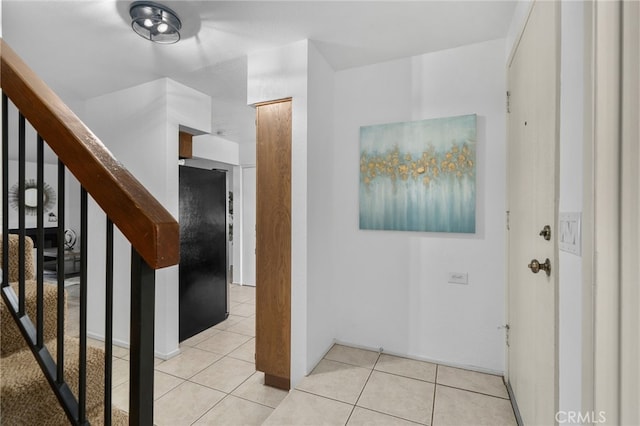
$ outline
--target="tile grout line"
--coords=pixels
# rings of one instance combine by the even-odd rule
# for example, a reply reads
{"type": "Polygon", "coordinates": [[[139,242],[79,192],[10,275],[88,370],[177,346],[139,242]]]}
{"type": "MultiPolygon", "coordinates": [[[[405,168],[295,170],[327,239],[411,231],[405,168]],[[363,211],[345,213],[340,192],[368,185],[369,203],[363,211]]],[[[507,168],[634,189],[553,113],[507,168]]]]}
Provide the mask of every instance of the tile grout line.
{"type": "MultiPolygon", "coordinates": [[[[214,388],[208,385],[189,380],[195,376],[200,373],[195,374],[188,379],[184,379],[174,375],[160,371],[165,374],[175,377],[183,381],[183,383],[173,388],[169,391],[164,393],[161,397],[167,395],[171,391],[175,389],[179,386],[187,382],[218,392],[225,394],[226,395],[208,409],[199,417],[190,424],[193,425],[197,422],[214,408],[220,404],[225,399],[230,396],[234,397],[274,410],[274,408],[258,402],[232,394],[236,390],[250,379],[255,373],[255,372],[250,375],[245,379],[238,385],[229,392],[220,389],[214,388]]],[[[223,357],[211,364],[207,367],[205,369],[216,363],[227,356],[223,356],[223,357]]],[[[200,372],[205,370],[203,368],[200,372]]]]}
{"type": "Polygon", "coordinates": [[[426,380],[414,377],[404,375],[380,370],[375,370],[376,372],[401,378],[422,382],[424,383],[437,384],[435,380],[434,381],[426,380]]]}
{"type": "MultiPolygon", "coordinates": [[[[222,355],[221,357],[207,366],[198,371],[191,375],[187,378],[184,378],[171,373],[166,372],[161,370],[157,370],[158,371],[165,374],[187,381],[191,381],[190,379],[194,377],[213,365],[225,357],[225,355],[222,355]]],[[[154,371],[156,371],[156,368],[154,366],[154,371]]],[[[208,353],[212,353],[214,352],[210,352],[208,353]]],[[[215,355],[219,355],[221,354],[217,354],[215,355]]],[[[194,383],[196,382],[191,382],[194,383]]]]}
{"type": "MultiPolygon", "coordinates": [[[[237,386],[228,393],[230,394],[236,390],[251,378],[257,371],[256,369],[255,371],[255,363],[253,363],[254,369],[254,371],[245,379],[237,386]]],[[[230,357],[230,358],[235,360],[235,358],[230,357]]],[[[245,362],[247,361],[242,361],[245,362]]]]}
{"type": "Polygon", "coordinates": [[[212,387],[212,386],[194,381],[190,379],[196,376],[195,375],[188,379],[184,380],[190,383],[205,387],[209,389],[224,393],[230,394],[234,391],[251,377],[254,373],[253,372],[250,376],[245,379],[237,386],[231,390],[231,392],[217,388],[212,387]]]}
{"type": "Polygon", "coordinates": [[[290,391],[296,390],[295,391],[304,393],[308,395],[312,395],[312,396],[328,400],[338,402],[342,404],[354,406],[354,404],[341,400],[323,395],[318,394],[310,391],[296,388],[295,388],[290,391]]]}
{"type": "Polygon", "coordinates": [[[208,409],[200,416],[192,422],[191,421],[190,426],[192,426],[196,424],[200,419],[206,415],[223,401],[224,401],[229,394],[227,394],[212,406],[208,409]]]}
{"type": "Polygon", "coordinates": [[[434,380],[434,387],[432,404],[432,408],[431,419],[429,425],[434,426],[433,425],[435,413],[436,390],[438,385],[437,380],[439,365],[440,364],[435,364],[436,366],[436,370],[434,380]]]}
{"type": "MultiPolygon", "coordinates": [[[[199,421],[203,417],[228,397],[230,396],[237,397],[237,396],[231,394],[253,376],[254,372],[245,379],[238,385],[229,392],[223,390],[217,389],[207,385],[200,383],[194,382],[189,379],[185,379],[185,382],[187,382],[201,386],[215,391],[220,392],[226,395],[222,398],[207,410],[199,417],[190,424],[193,425],[199,421]]],[[[225,355],[204,369],[206,369],[219,361],[223,359],[228,356],[225,355]]],[[[260,404],[254,401],[247,400],[246,398],[240,398],[266,407],[271,408],[263,404],[260,404]]],[[[199,374],[199,372],[190,377],[192,378],[199,374]]]]}
{"type": "Polygon", "coordinates": [[[408,419],[405,418],[395,414],[392,414],[367,407],[356,406],[359,408],[363,410],[370,411],[376,413],[381,414],[385,416],[391,417],[407,422],[418,425],[422,425],[425,426],[425,423],[416,422],[416,421],[408,419]]]}
{"type": "MultiPolygon", "coordinates": [[[[251,317],[245,317],[241,315],[236,315],[229,312],[229,315],[234,315],[241,318],[232,325],[223,330],[218,329],[219,332],[227,332],[246,337],[250,337],[250,339],[244,342],[226,354],[221,354],[198,347],[198,345],[220,333],[217,333],[204,339],[191,347],[206,352],[222,356],[211,364],[194,374],[187,379],[181,379],[187,382],[194,384],[216,391],[226,394],[225,396],[207,410],[190,424],[193,425],[205,416],[212,410],[220,404],[226,399],[231,396],[253,403],[263,406],[272,410],[275,410],[273,408],[260,403],[236,396],[231,394],[250,379],[255,373],[255,371],[246,378],[229,392],[218,389],[199,383],[192,381],[191,379],[220,361],[226,358],[238,361],[248,362],[231,356],[229,355],[243,345],[255,338],[255,336],[249,336],[245,334],[230,331],[227,329],[251,317]]],[[[245,302],[237,302],[230,298],[230,302],[239,304],[245,302]]]]}
{"type": "Polygon", "coordinates": [[[510,401],[510,397],[502,397],[482,392],[472,390],[454,386],[449,385],[441,383],[437,383],[437,385],[449,388],[458,390],[472,393],[485,396],[502,400],[510,401]]]}
{"type": "MultiPolygon", "coordinates": [[[[378,370],[374,367],[376,367],[380,357],[384,354],[379,352],[378,357],[374,363],[373,367],[370,368],[377,372],[395,376],[435,384],[435,378],[433,381],[396,373],[383,370],[378,370]]],[[[334,359],[325,357],[321,360],[326,360],[346,365],[365,369],[369,369],[369,367],[364,367],[364,366],[334,359]]],[[[413,360],[420,363],[425,363],[437,366],[438,364],[427,361],[413,360]]],[[[387,355],[392,356],[397,358],[408,359],[408,358],[399,357],[394,355],[387,355]]],[[[370,352],[376,352],[369,350],[364,350],[370,352]]]]}
{"type": "MultiPolygon", "coordinates": [[[[360,365],[349,363],[343,361],[339,361],[327,358],[323,358],[320,362],[318,362],[312,371],[308,376],[310,376],[316,368],[317,368],[321,361],[329,361],[345,365],[350,367],[354,367],[364,369],[368,369],[373,370],[373,367],[364,367],[360,365]]],[[[374,365],[375,367],[375,362],[374,365]]]]}
{"type": "Polygon", "coordinates": [[[255,401],[252,400],[242,396],[234,394],[229,394],[229,395],[239,399],[259,405],[270,409],[273,411],[278,407],[274,407],[255,401]]]}
{"type": "MultiPolygon", "coordinates": [[[[181,383],[153,399],[156,400],[160,399],[187,382],[224,394],[224,396],[190,424],[192,425],[196,423],[209,412],[230,396],[267,408],[273,411],[275,408],[244,397],[233,395],[233,392],[244,384],[254,375],[256,371],[253,372],[246,378],[229,392],[211,387],[191,380],[196,376],[221,360],[227,358],[238,361],[249,362],[245,360],[233,357],[229,355],[243,345],[255,338],[254,336],[227,330],[218,330],[219,332],[226,331],[244,337],[249,337],[249,339],[228,353],[222,354],[198,347],[199,344],[214,336],[214,334],[193,345],[184,345],[190,349],[197,349],[201,351],[220,356],[220,358],[186,378],[157,369],[157,367],[169,360],[164,360],[158,365],[154,367],[154,373],[158,372],[174,378],[180,380],[181,383]]],[[[251,319],[252,315],[247,317],[240,315],[235,315],[240,319],[233,324],[236,325],[245,320],[251,319]]],[[[128,362],[130,361],[124,358],[129,354],[122,356],[115,356],[112,358],[128,362]]],[[[116,386],[124,385],[128,382],[126,381],[116,386]]],[[[252,300],[249,299],[240,303],[250,302],[252,300]]]]}
{"type": "MultiPolygon", "coordinates": [[[[346,421],[345,426],[346,426],[351,418],[356,407],[367,385],[380,358],[380,353],[379,351],[376,360],[370,370],[367,379],[364,384],[356,400],[352,406],[351,412],[350,413],[346,421]]],[[[346,364],[349,365],[351,364],[346,364]]]]}

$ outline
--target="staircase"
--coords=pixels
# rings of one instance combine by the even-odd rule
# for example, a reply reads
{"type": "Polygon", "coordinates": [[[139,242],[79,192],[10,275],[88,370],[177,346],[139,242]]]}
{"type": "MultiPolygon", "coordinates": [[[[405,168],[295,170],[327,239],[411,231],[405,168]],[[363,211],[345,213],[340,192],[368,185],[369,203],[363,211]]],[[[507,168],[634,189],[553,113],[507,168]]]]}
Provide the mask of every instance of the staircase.
{"type": "Polygon", "coordinates": [[[179,224],[136,178],[131,175],[103,144],[0,37],[0,86],[2,90],[2,227],[0,255],[2,270],[0,313],[0,425],[67,425],[110,424],[153,425],[155,270],[179,263],[179,224]],[[114,227],[118,228],[131,245],[129,410],[128,415],[111,407],[111,390],[113,323],[114,227]],[[64,250],[65,196],[65,176],[68,170],[80,184],[80,232],[79,337],[65,337],[66,297],[64,286],[65,254],[64,250]],[[101,220],[106,228],[106,236],[92,236],[92,244],[106,251],[104,283],[92,283],[104,287],[104,350],[87,345],[87,310],[88,200],[90,196],[102,210],[105,216],[92,216],[91,220],[101,220]],[[52,285],[44,282],[44,213],[45,196],[44,173],[44,147],[46,143],[58,158],[57,211],[57,282],[52,285]],[[26,166],[27,122],[38,133],[30,142],[36,146],[37,183],[29,202],[29,213],[36,216],[37,225],[27,238],[26,220],[26,166]],[[11,201],[17,208],[18,228],[9,230],[9,145],[15,146],[17,153],[17,185],[11,201]],[[18,120],[10,123],[8,109],[17,110],[18,120]]]}
{"type": "MultiPolygon", "coordinates": [[[[68,425],[67,415],[57,402],[56,397],[39,367],[28,345],[14,321],[9,310],[5,304],[0,304],[0,401],[1,425],[68,425]]],[[[104,424],[103,402],[104,388],[104,350],[93,347],[87,347],[87,417],[91,424],[104,424]]],[[[57,288],[53,285],[43,285],[44,343],[52,354],[57,354],[57,288]]],[[[37,299],[37,286],[33,264],[33,242],[28,237],[25,241],[25,302],[27,315],[36,317],[37,299]]],[[[79,380],[79,339],[66,337],[64,343],[65,373],[75,395],[78,391],[77,384],[79,380]]],[[[17,235],[9,235],[8,276],[14,292],[18,292],[19,239],[17,235]]],[[[112,411],[112,425],[128,425],[128,415],[115,407],[112,411]]]]}

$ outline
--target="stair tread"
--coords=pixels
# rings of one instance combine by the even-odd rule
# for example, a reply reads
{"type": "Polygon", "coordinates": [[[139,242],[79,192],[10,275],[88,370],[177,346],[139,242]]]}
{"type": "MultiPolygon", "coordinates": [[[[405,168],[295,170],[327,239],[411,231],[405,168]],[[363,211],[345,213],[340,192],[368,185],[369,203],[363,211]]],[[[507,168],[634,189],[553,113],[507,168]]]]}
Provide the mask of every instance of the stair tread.
{"type": "MultiPolygon", "coordinates": [[[[0,304],[0,423],[15,426],[49,425],[53,426],[70,424],[53,391],[47,381],[3,299],[0,304]]],[[[104,425],[104,419],[104,351],[98,348],[87,346],[87,407],[88,419],[92,425],[104,425]]],[[[44,322],[44,341],[53,359],[56,360],[57,312],[57,286],[45,284],[43,296],[44,322]]],[[[35,326],[36,320],[36,291],[35,270],[33,258],[33,240],[27,237],[25,241],[24,277],[25,281],[25,311],[35,326]]],[[[78,360],[79,354],[79,340],[75,338],[65,338],[65,381],[77,398],[79,370],[78,360]]],[[[8,239],[9,257],[8,265],[2,265],[2,245],[3,235],[0,235],[0,267],[6,267],[13,292],[18,294],[19,264],[19,239],[17,235],[11,234],[8,239]]],[[[128,416],[125,412],[114,407],[112,411],[112,425],[123,426],[128,424],[128,416]]],[[[65,319],[67,303],[66,291],[64,295],[65,319]]]]}
{"type": "MultiPolygon", "coordinates": [[[[22,349],[26,348],[26,344],[21,333],[4,301],[0,302],[1,329],[0,342],[0,356],[4,357],[22,349]]],[[[44,333],[44,340],[48,341],[55,338],[57,334],[57,287],[46,283],[43,288],[44,333]]],[[[35,325],[36,319],[36,295],[37,283],[33,280],[25,281],[25,308],[27,314],[35,325]]],[[[12,283],[13,292],[17,294],[17,283],[12,283]]],[[[65,298],[64,302],[66,318],[66,310],[67,302],[65,293],[65,298]]]]}
{"type": "MultiPolygon", "coordinates": [[[[2,413],[3,423],[10,424],[45,424],[49,425],[68,424],[64,413],[31,352],[27,350],[23,350],[6,357],[0,358],[0,409],[2,413]]],[[[104,352],[98,348],[87,346],[87,409],[89,413],[102,412],[104,381],[104,352]]],[[[65,380],[73,392],[77,396],[78,380],[78,364],[79,340],[74,338],[65,338],[65,380]]],[[[55,341],[52,341],[47,346],[54,359],[56,354],[55,341]]],[[[118,413],[118,419],[122,417],[118,413]]]]}

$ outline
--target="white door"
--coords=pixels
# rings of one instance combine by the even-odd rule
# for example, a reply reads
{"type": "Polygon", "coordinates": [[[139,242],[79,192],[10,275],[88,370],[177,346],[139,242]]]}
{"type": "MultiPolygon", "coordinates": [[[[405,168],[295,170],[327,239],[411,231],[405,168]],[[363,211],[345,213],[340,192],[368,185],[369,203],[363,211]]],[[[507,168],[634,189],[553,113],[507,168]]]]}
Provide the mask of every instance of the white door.
{"type": "Polygon", "coordinates": [[[256,167],[246,167],[242,169],[242,231],[242,285],[248,285],[255,286],[256,281],[255,277],[256,259],[255,255],[256,241],[256,167]]]}
{"type": "Polygon", "coordinates": [[[556,234],[557,202],[558,76],[559,33],[558,29],[559,3],[539,1],[534,3],[523,34],[508,69],[509,88],[508,141],[508,186],[509,208],[508,253],[508,381],[511,387],[523,421],[525,425],[549,425],[555,423],[558,391],[557,358],[557,253],[556,234]],[[550,226],[550,239],[545,238],[544,226],[550,226]],[[544,270],[547,258],[550,272],[544,270]]]}

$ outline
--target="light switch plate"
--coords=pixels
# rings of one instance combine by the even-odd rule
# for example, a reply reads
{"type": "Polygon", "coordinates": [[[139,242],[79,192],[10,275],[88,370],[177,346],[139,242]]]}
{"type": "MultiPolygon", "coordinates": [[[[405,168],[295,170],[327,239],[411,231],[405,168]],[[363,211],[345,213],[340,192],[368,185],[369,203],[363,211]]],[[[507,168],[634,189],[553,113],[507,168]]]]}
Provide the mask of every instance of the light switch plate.
{"type": "Polygon", "coordinates": [[[559,249],[563,251],[575,254],[579,256],[581,255],[581,213],[577,212],[561,212],[559,215],[559,224],[558,237],[559,249]]]}
{"type": "Polygon", "coordinates": [[[458,284],[464,284],[464,285],[468,284],[468,274],[466,273],[450,272],[449,275],[448,281],[449,283],[458,284]]]}

